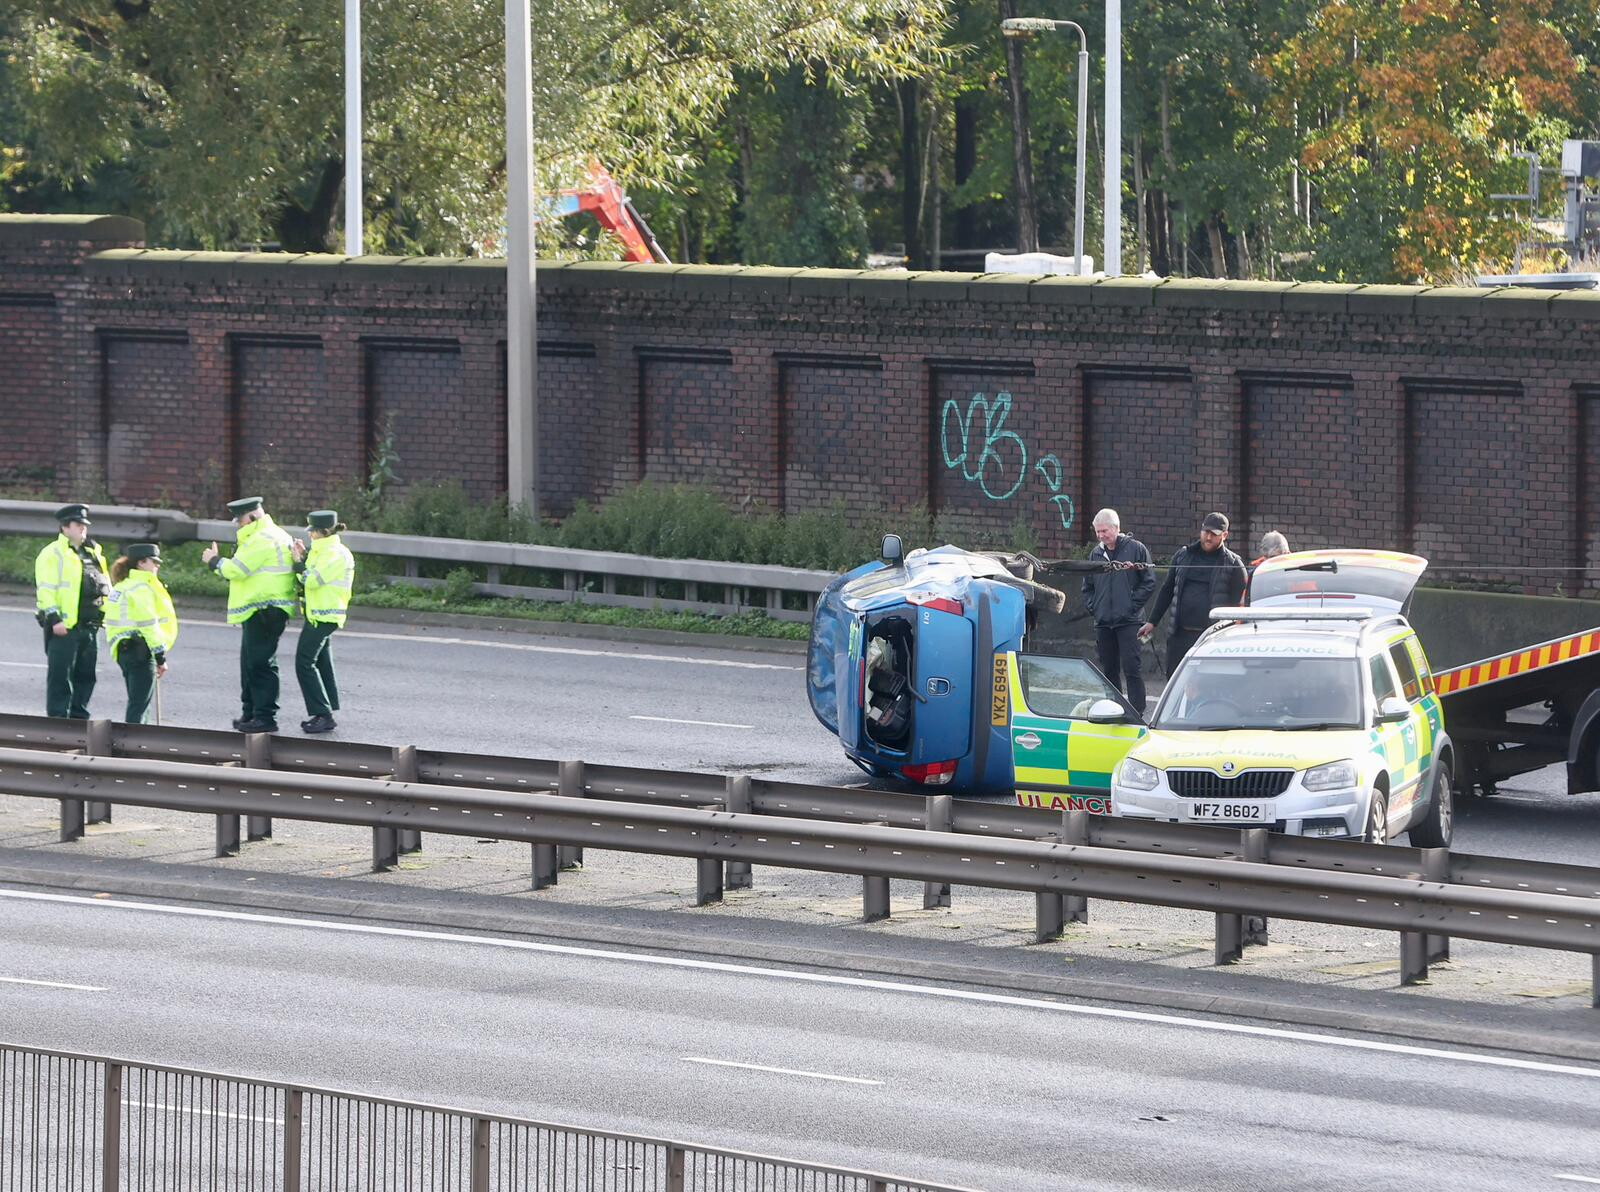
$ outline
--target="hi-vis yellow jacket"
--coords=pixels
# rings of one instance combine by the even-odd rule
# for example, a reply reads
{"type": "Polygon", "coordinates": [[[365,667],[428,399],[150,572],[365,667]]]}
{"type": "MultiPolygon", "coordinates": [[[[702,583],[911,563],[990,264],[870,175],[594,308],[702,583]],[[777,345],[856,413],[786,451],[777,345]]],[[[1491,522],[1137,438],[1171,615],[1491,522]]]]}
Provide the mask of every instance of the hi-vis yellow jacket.
{"type": "Polygon", "coordinates": [[[229,581],[228,623],[242,623],[255,613],[266,608],[280,608],[292,615],[297,603],[291,537],[268,516],[264,515],[238,529],[236,550],[231,558],[221,559],[216,571],[229,581]]]}
{"type": "Polygon", "coordinates": [[[342,627],[346,621],[346,612],[351,598],[355,568],[353,554],[342,543],[337,533],[323,538],[314,538],[304,561],[304,570],[300,577],[304,585],[304,600],[305,618],[310,623],[332,623],[342,627]]]}
{"type": "Polygon", "coordinates": [[[108,601],[105,625],[113,659],[117,658],[118,652],[123,643],[134,636],[143,636],[154,658],[160,663],[176,643],[178,626],[172,599],[164,586],[153,573],[135,568],[115,587],[113,599],[108,601]]]}
{"type": "MultiPolygon", "coordinates": [[[[40,614],[52,614],[69,629],[76,626],[79,614],[81,585],[83,580],[84,563],[64,533],[42,549],[36,559],[36,605],[40,614]]],[[[90,540],[87,545],[103,573],[108,569],[100,546],[90,540]]]]}

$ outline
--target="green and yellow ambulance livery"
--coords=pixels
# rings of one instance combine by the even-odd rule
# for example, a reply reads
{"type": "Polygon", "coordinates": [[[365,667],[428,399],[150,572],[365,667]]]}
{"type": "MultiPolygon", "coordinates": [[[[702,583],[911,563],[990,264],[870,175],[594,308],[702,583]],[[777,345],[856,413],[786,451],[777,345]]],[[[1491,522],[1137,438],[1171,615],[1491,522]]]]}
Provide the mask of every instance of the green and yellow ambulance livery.
{"type": "Polygon", "coordinates": [[[1419,847],[1448,845],[1452,830],[1451,774],[1453,753],[1425,654],[1402,612],[1427,561],[1395,552],[1317,551],[1282,556],[1261,565],[1252,581],[1250,608],[1214,610],[1215,622],[1171,677],[1147,728],[1087,662],[1013,655],[1007,658],[1015,776],[1019,802],[1031,806],[1078,808],[1132,818],[1266,827],[1284,833],[1384,841],[1405,830],[1419,847]]]}

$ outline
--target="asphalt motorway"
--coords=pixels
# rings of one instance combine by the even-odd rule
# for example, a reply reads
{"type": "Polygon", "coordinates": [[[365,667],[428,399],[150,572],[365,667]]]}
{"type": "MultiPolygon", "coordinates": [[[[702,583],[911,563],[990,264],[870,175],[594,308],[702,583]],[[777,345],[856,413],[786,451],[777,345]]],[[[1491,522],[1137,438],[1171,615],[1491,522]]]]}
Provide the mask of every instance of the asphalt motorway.
{"type": "Polygon", "coordinates": [[[584,1124],[935,1179],[998,1192],[1089,1189],[1559,1188],[1600,1181],[1600,1067],[1506,1057],[918,984],[509,939],[52,894],[0,891],[7,943],[0,967],[2,1034],[54,1046],[584,1124]]]}
{"type": "MultiPolygon", "coordinates": [[[[480,753],[580,759],[600,763],[761,775],[817,784],[855,784],[864,779],[808,710],[802,654],[706,646],[667,646],[499,630],[490,625],[466,629],[363,623],[358,609],[353,624],[334,638],[343,698],[337,738],[480,753]]],[[[1600,862],[1600,795],[1568,796],[1560,767],[1508,781],[1494,798],[1466,800],[1458,807],[1457,850],[1590,865],[1600,862]]],[[[237,631],[216,612],[185,614],[163,693],[163,715],[167,723],[224,728],[238,712],[237,631]]],[[[41,713],[44,673],[39,631],[29,609],[14,601],[0,606],[0,712],[41,713]]],[[[281,645],[283,731],[293,733],[304,713],[293,675],[294,629],[281,645]]],[[[93,712],[120,719],[124,696],[120,674],[103,648],[93,712]]]]}

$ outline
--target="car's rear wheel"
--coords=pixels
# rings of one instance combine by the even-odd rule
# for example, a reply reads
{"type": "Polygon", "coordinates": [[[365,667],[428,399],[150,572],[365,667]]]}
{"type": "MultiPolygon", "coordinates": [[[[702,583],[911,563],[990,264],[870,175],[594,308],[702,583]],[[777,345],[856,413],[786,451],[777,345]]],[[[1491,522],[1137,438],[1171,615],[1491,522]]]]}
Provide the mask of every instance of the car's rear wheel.
{"type": "Polygon", "coordinates": [[[1387,807],[1387,794],[1380,788],[1374,788],[1370,797],[1366,828],[1363,838],[1366,843],[1381,844],[1388,844],[1387,807]]]}
{"type": "Polygon", "coordinates": [[[1453,833],[1453,789],[1446,758],[1441,757],[1434,767],[1431,796],[1426,814],[1422,820],[1409,829],[1409,842],[1416,847],[1449,847],[1453,833]]]}

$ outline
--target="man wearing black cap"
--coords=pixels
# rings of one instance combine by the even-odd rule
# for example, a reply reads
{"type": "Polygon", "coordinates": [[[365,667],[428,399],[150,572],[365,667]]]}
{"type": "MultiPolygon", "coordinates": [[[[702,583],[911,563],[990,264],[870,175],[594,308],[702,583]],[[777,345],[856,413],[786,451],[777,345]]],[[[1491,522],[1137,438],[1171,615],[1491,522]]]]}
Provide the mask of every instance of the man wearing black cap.
{"type": "Polygon", "coordinates": [[[95,687],[98,650],[97,634],[103,621],[103,607],[111,588],[102,549],[88,537],[89,519],[87,506],[69,503],[55,512],[61,533],[38,554],[35,564],[37,619],[43,629],[47,668],[46,714],[51,717],[89,719],[89,701],[95,687]]]}
{"type": "Polygon", "coordinates": [[[228,503],[227,510],[238,526],[236,551],[231,558],[222,558],[215,541],[201,554],[204,562],[229,582],[227,620],[242,627],[241,656],[241,717],[232,722],[235,729],[244,732],[277,732],[279,681],[276,653],[279,640],[297,602],[292,539],[264,510],[262,497],[246,497],[228,503]]]}
{"type": "Polygon", "coordinates": [[[1199,539],[1179,549],[1140,636],[1148,638],[1170,605],[1176,600],[1173,627],[1167,643],[1166,670],[1169,676],[1211,621],[1210,612],[1213,607],[1233,607],[1241,604],[1246,581],[1244,561],[1224,545],[1230,528],[1227,516],[1214,511],[1203,518],[1199,539]]]}

